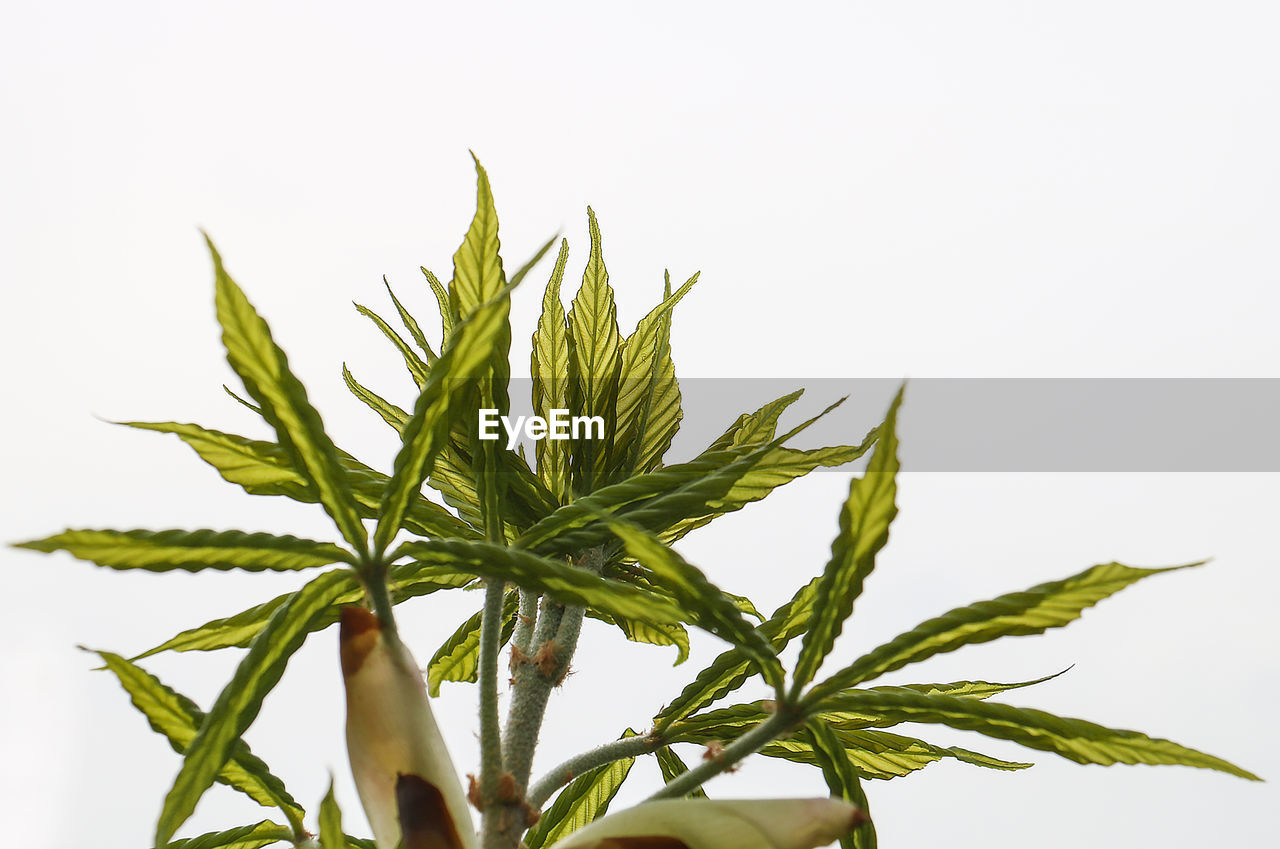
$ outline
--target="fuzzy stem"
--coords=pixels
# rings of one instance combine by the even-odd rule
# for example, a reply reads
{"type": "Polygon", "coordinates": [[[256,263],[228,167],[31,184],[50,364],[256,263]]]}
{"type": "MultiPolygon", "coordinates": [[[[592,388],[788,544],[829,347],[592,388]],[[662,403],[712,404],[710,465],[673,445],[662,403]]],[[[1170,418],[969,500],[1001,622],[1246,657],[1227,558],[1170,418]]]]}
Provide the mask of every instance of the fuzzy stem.
{"type": "Polygon", "coordinates": [[[526,798],[532,808],[540,808],[556,790],[568,783],[574,778],[590,770],[624,758],[652,753],[664,744],[661,738],[646,736],[634,736],[616,740],[579,754],[561,763],[531,786],[526,798]]]}
{"type": "MultiPolygon", "coordinates": [[[[566,674],[578,641],[585,609],[578,607],[568,607],[544,597],[530,647],[534,655],[513,669],[514,684],[505,737],[504,759],[518,789],[524,789],[528,783],[535,749],[550,695],[566,674]]],[[[579,562],[580,567],[598,573],[603,565],[603,551],[599,548],[588,549],[579,562]]]]}
{"type": "Polygon", "coordinates": [[[481,762],[481,791],[487,803],[496,799],[498,782],[503,770],[503,763],[498,700],[498,661],[505,595],[505,585],[498,581],[490,581],[487,585],[482,615],[478,675],[480,686],[481,762]]]}
{"type": "Polygon", "coordinates": [[[683,797],[706,781],[728,770],[746,757],[757,752],[767,744],[790,730],[803,716],[782,709],[781,704],[777,712],[729,745],[718,756],[705,761],[678,776],[649,798],[649,800],[683,797]]]}
{"type": "Polygon", "coordinates": [[[519,596],[519,605],[515,629],[513,633],[512,645],[527,654],[530,648],[535,623],[537,616],[539,597],[535,593],[520,589],[519,596]]]}
{"type": "MultiPolygon", "coordinates": [[[[505,735],[504,757],[518,786],[523,787],[531,770],[532,756],[541,727],[547,701],[558,678],[556,657],[551,659],[556,668],[551,668],[552,675],[544,676],[531,657],[526,657],[513,671],[512,701],[508,714],[505,735]]],[[[530,648],[540,652],[545,647],[553,644],[565,612],[564,607],[544,597],[530,648]]]]}

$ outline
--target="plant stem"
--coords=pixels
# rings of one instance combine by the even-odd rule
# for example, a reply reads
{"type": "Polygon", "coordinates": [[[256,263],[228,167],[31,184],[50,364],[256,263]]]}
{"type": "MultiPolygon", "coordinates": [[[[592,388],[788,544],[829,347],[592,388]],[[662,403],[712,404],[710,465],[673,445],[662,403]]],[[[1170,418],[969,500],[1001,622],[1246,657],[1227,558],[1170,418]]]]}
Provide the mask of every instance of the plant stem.
{"type": "Polygon", "coordinates": [[[478,677],[480,685],[481,765],[481,791],[487,803],[496,799],[498,781],[503,769],[503,764],[498,699],[497,671],[505,593],[505,585],[498,581],[490,581],[486,586],[484,607],[482,613],[478,677]]]}
{"type": "MultiPolygon", "coordinates": [[[[585,611],[580,607],[567,607],[544,597],[530,647],[533,654],[513,669],[514,682],[505,735],[504,759],[517,787],[522,790],[527,787],[534,753],[551,691],[563,680],[576,648],[585,611]]],[[[579,561],[580,567],[598,573],[603,566],[603,551],[597,547],[586,551],[579,561]]]]}
{"type": "Polygon", "coordinates": [[[519,605],[515,629],[513,633],[512,644],[522,652],[527,654],[530,648],[535,622],[537,617],[539,598],[537,594],[521,589],[519,593],[519,605]]]}
{"type": "Polygon", "coordinates": [[[705,761],[678,776],[649,798],[651,800],[682,797],[698,787],[706,781],[728,770],[746,757],[756,752],[791,729],[803,716],[786,710],[780,704],[777,712],[736,740],[715,757],[705,761]]]}
{"type": "Polygon", "coordinates": [[[579,754],[558,765],[534,784],[526,795],[526,799],[533,808],[540,808],[556,790],[568,783],[574,778],[590,770],[621,759],[651,753],[664,745],[661,738],[646,736],[634,736],[616,740],[579,754]]]}
{"type": "Polygon", "coordinates": [[[383,630],[391,634],[397,634],[397,629],[393,609],[393,601],[386,581],[387,569],[385,565],[380,563],[370,565],[365,582],[365,591],[383,630]]]}

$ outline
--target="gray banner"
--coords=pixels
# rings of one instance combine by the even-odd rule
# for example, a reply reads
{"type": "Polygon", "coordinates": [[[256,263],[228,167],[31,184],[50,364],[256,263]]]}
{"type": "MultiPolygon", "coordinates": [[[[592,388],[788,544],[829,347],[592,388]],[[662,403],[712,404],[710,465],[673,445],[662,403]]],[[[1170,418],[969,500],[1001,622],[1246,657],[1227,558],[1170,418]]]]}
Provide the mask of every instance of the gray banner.
{"type": "MultiPolygon", "coordinates": [[[[1182,379],[964,379],[917,378],[908,381],[899,423],[903,471],[964,472],[1280,472],[1280,379],[1226,378],[1182,379]]],[[[895,379],[785,378],[750,379],[686,378],[679,381],[684,417],[667,459],[668,464],[693,458],[740,416],[799,388],[806,392],[782,417],[779,433],[815,415],[843,396],[846,401],[788,444],[798,447],[858,443],[882,418],[901,381],[895,379]]],[[[512,414],[531,414],[530,380],[511,380],[512,414]]]]}

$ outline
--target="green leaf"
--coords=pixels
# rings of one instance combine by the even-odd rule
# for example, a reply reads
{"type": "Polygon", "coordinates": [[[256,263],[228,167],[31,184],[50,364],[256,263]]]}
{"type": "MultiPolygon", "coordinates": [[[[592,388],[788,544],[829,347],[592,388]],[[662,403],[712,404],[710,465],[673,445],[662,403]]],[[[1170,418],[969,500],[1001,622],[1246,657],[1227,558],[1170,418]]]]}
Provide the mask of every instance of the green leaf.
{"type": "MultiPolygon", "coordinates": [[[[152,729],[166,738],[175,751],[181,754],[187,750],[206,716],[193,701],[171,689],[150,673],[120,656],[110,652],[97,651],[107,669],[113,673],[136,707],[146,718],[152,729]]],[[[237,739],[231,746],[231,756],[216,776],[216,780],[243,793],[262,806],[279,808],[300,833],[305,812],[287,791],[282,781],[271,773],[266,764],[254,755],[242,740],[237,739]]]]}
{"type": "Polygon", "coordinates": [[[606,424],[606,440],[582,439],[574,444],[578,493],[588,493],[600,482],[606,479],[609,445],[615,421],[615,396],[620,366],[621,338],[617,323],[614,295],[602,255],[600,230],[593,210],[588,206],[588,213],[591,247],[581,286],[572,303],[568,316],[568,332],[572,374],[577,378],[578,415],[602,417],[606,424]]]}
{"type": "Polygon", "coordinates": [[[624,522],[613,522],[609,525],[623,543],[627,554],[651,572],[659,585],[677,601],[696,625],[731,643],[756,665],[765,680],[781,695],[784,682],[784,670],[768,639],[754,628],[734,601],[708,580],[705,574],[647,533],[624,522]]]}
{"type": "Polygon", "coordinates": [[[638,471],[647,471],[655,467],[665,453],[678,429],[682,417],[680,392],[670,353],[671,312],[696,282],[699,275],[695,273],[678,291],[670,293],[670,277],[666,277],[666,294],[662,302],[638,322],[634,331],[622,343],[616,414],[618,423],[614,440],[616,478],[624,478],[638,471]]]}
{"type": "MultiPolygon", "coordinates": [[[[569,391],[572,377],[566,314],[560,298],[560,289],[568,256],[568,244],[566,239],[561,246],[550,280],[544,294],[542,311],[532,341],[531,365],[532,381],[532,401],[535,414],[549,420],[553,409],[569,409],[569,391]]],[[[542,439],[536,443],[537,472],[560,504],[566,500],[569,492],[570,447],[567,440],[542,439]]]]}
{"type": "MultiPolygon", "coordinates": [[[[1004,770],[1027,769],[1031,764],[1006,761],[964,749],[940,747],[918,739],[857,726],[845,719],[847,713],[812,716],[809,722],[820,722],[838,738],[848,761],[862,778],[885,779],[902,776],[944,758],[957,759],[969,764],[1004,770]]],[[[737,739],[769,718],[772,705],[759,701],[728,707],[686,718],[669,729],[663,736],[670,741],[698,744],[726,743],[737,739]]],[[[765,755],[808,764],[819,763],[809,739],[802,735],[772,741],[760,750],[765,755]]]]}
{"type": "MultiPolygon", "coordinates": [[[[441,683],[446,681],[474,683],[477,679],[482,614],[478,612],[460,626],[436,651],[427,666],[427,679],[428,691],[432,697],[439,697],[441,683]]],[[[509,641],[514,630],[518,605],[518,593],[508,592],[505,597],[500,640],[500,645],[504,645],[509,641]]]]}
{"type": "Polygon", "coordinates": [[[798,389],[766,404],[754,412],[742,414],[707,450],[717,450],[736,446],[772,441],[775,435],[777,425],[783,413],[797,400],[803,395],[804,389],[798,389]]]}
{"type": "Polygon", "coordinates": [[[814,761],[820,768],[831,794],[858,806],[869,819],[849,834],[841,837],[841,849],[877,849],[877,839],[874,824],[870,819],[869,806],[858,775],[848,760],[843,744],[823,723],[812,721],[805,727],[814,753],[814,761]]]}
{"type": "Polygon", "coordinates": [[[905,666],[966,645],[987,642],[1004,636],[1038,634],[1050,628],[1064,626],[1079,618],[1084,610],[1145,577],[1195,565],[1151,569],[1129,567],[1115,562],[1096,566],[1065,580],[1041,584],[1022,592],[1012,593],[956,609],[921,624],[868,653],[815,688],[812,695],[815,700],[905,666]]]}
{"type": "Polygon", "coordinates": [[[115,569],[142,569],[150,571],[167,571],[177,569],[193,572],[205,569],[261,571],[265,570],[282,571],[306,569],[338,562],[351,562],[351,555],[334,545],[295,537],[235,531],[194,530],[167,530],[163,531],[70,529],[64,532],[44,539],[18,543],[17,547],[44,552],[65,551],[78,558],[115,569]]]}
{"type": "Polygon", "coordinates": [[[225,384],[222,387],[225,393],[240,404],[261,417],[262,415],[262,409],[238,394],[225,384]]]}
{"type": "Polygon", "coordinates": [[[319,842],[322,849],[346,849],[347,841],[342,825],[342,817],[340,809],[335,799],[333,782],[332,777],[328,790],[322,801],[319,812],[319,842]]]}
{"type": "Polygon", "coordinates": [[[677,624],[655,624],[632,619],[611,617],[598,611],[586,611],[589,617],[617,627],[629,641],[660,646],[674,646],[677,651],[677,659],[673,665],[679,665],[688,659],[690,647],[688,633],[684,626],[677,624]]]}
{"type": "Polygon", "coordinates": [[[386,486],[375,536],[376,549],[384,552],[400,528],[409,505],[417,498],[420,487],[431,471],[436,457],[447,443],[454,423],[476,407],[467,401],[474,397],[474,380],[487,374],[503,337],[509,342],[508,316],[510,305],[509,287],[496,300],[484,304],[456,328],[451,343],[433,368],[404,430],[402,447],[396,456],[393,473],[386,486]]]}
{"type": "Polygon", "coordinates": [[[1064,674],[1072,667],[1068,667],[1060,672],[1029,681],[1012,683],[997,683],[982,681],[961,681],[946,683],[910,684],[901,686],[926,694],[936,694],[980,699],[984,699],[1010,690],[1024,688],[1046,682],[1064,674]]]}
{"type": "MultiPolygon", "coordinates": [[[[664,707],[655,717],[656,729],[662,731],[674,722],[690,715],[740,687],[754,672],[754,668],[740,650],[734,648],[723,653],[697,675],[668,706],[664,707]]],[[[792,639],[806,632],[813,614],[813,601],[821,578],[815,578],[796,592],[792,599],[777,609],[758,629],[771,643],[776,653],[780,653],[792,639]]]]}
{"type": "Polygon", "coordinates": [[[268,326],[225,270],[220,257],[210,240],[208,244],[215,265],[216,285],[215,306],[229,363],[240,377],[247,391],[261,407],[263,417],[272,425],[294,468],[305,474],[306,479],[315,489],[320,503],[333,519],[340,532],[362,558],[367,555],[367,537],[336,448],[325,432],[320,415],[310,404],[304,387],[289,369],[286,354],[273,342],[268,326]]]}
{"type": "Polygon", "coordinates": [[[429,371],[429,366],[418,355],[398,334],[389,324],[376,313],[361,304],[353,302],[357,311],[375,324],[378,328],[393,344],[401,354],[407,368],[416,385],[420,388],[425,384],[429,371]]]}
{"type": "Polygon", "coordinates": [[[234,750],[234,745],[255,719],[265,697],[280,679],[291,655],[302,645],[316,618],[322,615],[346,586],[348,576],[343,569],[324,574],[307,584],[273,615],[239,664],[231,681],[222,691],[187,751],[180,771],[166,797],[156,830],[156,844],[163,845],[190,816],[200,798],[212,783],[234,750]]]}
{"type": "Polygon", "coordinates": [[[480,508],[478,490],[469,452],[464,454],[454,443],[445,446],[436,457],[426,483],[440,493],[445,503],[454,508],[465,523],[478,529],[483,527],[483,517],[480,508]]]}
{"type": "Polygon", "coordinates": [[[283,495],[292,499],[309,503],[317,503],[318,499],[301,474],[295,470],[286,452],[277,444],[248,438],[205,428],[197,424],[170,422],[120,422],[125,426],[175,435],[197,452],[198,456],[217,470],[224,480],[240,486],[253,495],[283,495]]]}
{"type": "Polygon", "coordinates": [[[427,340],[417,321],[412,315],[401,303],[390,286],[389,282],[384,275],[383,281],[389,295],[405,328],[423,353],[429,366],[439,358],[427,340]]]}
{"type": "MultiPolygon", "coordinates": [[[[224,479],[256,495],[279,495],[306,503],[317,503],[317,497],[301,475],[292,468],[290,459],[279,445],[207,429],[198,425],[168,422],[156,423],[126,422],[128,426],[176,435],[195,450],[200,457],[215,468],[224,479]]],[[[440,506],[418,495],[411,501],[403,525],[418,535],[436,537],[458,536],[473,539],[479,534],[440,506]]],[[[388,477],[370,468],[349,455],[339,451],[340,459],[357,502],[360,515],[365,518],[376,518],[388,477]]]]}
{"type": "MultiPolygon", "coordinates": [[[[493,543],[502,543],[505,539],[504,504],[506,500],[506,476],[499,467],[499,448],[497,440],[481,440],[477,434],[473,439],[472,455],[475,462],[475,473],[482,523],[486,539],[493,543]]],[[[495,386],[490,380],[482,380],[480,391],[480,402],[483,409],[493,409],[496,403],[494,396],[495,386]]]]}
{"type": "Polygon", "coordinates": [[[664,542],[673,542],[720,517],[766,497],[775,489],[820,467],[836,467],[852,462],[865,454],[876,442],[879,430],[872,430],[861,444],[856,446],[836,446],[807,450],[797,450],[779,446],[771,449],[758,459],[734,484],[724,496],[710,503],[712,511],[704,515],[679,521],[662,533],[661,537],[664,542]]]}
{"type": "Polygon", "coordinates": [[[256,824],[236,828],[224,831],[207,833],[193,838],[175,840],[166,844],[156,843],[157,847],[162,846],[166,849],[258,849],[285,841],[292,841],[293,835],[288,827],[265,820],[256,824]]]}
{"type": "MultiPolygon", "coordinates": [[[[678,776],[688,771],[688,767],[670,746],[663,746],[654,752],[665,784],[668,784],[678,776]]],[[[707,798],[704,789],[700,786],[692,790],[687,796],[695,798],[707,798]]]]}
{"type": "MultiPolygon", "coordinates": [[[[538,849],[555,843],[607,814],[610,804],[628,775],[635,761],[635,757],[627,757],[593,769],[576,778],[558,794],[554,802],[543,814],[539,821],[524,837],[524,845],[531,849],[538,849]]],[[[629,733],[623,736],[635,736],[628,728],[629,733]]]]}
{"type": "Polygon", "coordinates": [[[670,624],[682,621],[683,612],[666,598],[614,580],[605,579],[566,563],[504,546],[455,540],[404,543],[396,553],[415,558],[423,564],[435,564],[484,577],[505,581],[524,589],[544,594],[563,604],[594,608],[615,617],[632,618],[657,624],[670,624]]]}
{"type": "Polygon", "coordinates": [[[824,571],[814,599],[814,618],[810,629],[805,635],[793,676],[794,694],[811,681],[831,649],[875,565],[875,556],[887,543],[890,524],[896,515],[896,474],[899,468],[897,456],[896,417],[902,398],[901,388],[890,406],[865,475],[853,480],[840,516],[840,531],[832,545],[831,557],[824,571]]]}
{"type": "Polygon", "coordinates": [[[506,281],[499,252],[498,221],[487,173],[476,158],[477,176],[477,202],[475,214],[463,242],[454,256],[454,277],[449,290],[451,308],[454,315],[466,320],[483,305],[499,297],[506,285],[506,281]]]}
{"type": "MultiPolygon", "coordinates": [[[[262,630],[272,615],[292,597],[293,593],[287,593],[228,617],[215,619],[198,627],[186,630],[133,658],[133,661],[168,650],[180,652],[196,650],[207,651],[231,647],[247,647],[262,630]]],[[[468,574],[412,564],[392,566],[388,575],[388,587],[394,604],[441,590],[461,588],[473,582],[475,578],[468,574]]],[[[365,596],[355,573],[349,573],[345,591],[336,597],[329,610],[313,622],[313,631],[323,630],[338,622],[342,606],[359,603],[365,596]]]]}
{"type": "MultiPolygon", "coordinates": [[[[1007,761],[963,749],[938,747],[919,739],[873,730],[841,730],[833,733],[843,747],[847,761],[860,778],[881,780],[904,776],[945,758],[957,759],[968,764],[1006,771],[1028,769],[1032,764],[1007,761]]],[[[763,754],[803,763],[821,764],[811,742],[803,737],[772,742],[761,750],[763,754]]]]}
{"type": "Polygon", "coordinates": [[[528,529],[514,543],[520,547],[548,554],[564,554],[607,542],[613,536],[608,526],[608,518],[623,519],[646,530],[659,533],[677,523],[713,512],[737,482],[750,472],[752,465],[771,450],[803,430],[841,403],[843,399],[765,446],[750,446],[705,453],[689,462],[638,475],[620,483],[610,485],[561,507],[528,529]]]}
{"type": "Polygon", "coordinates": [[[849,690],[824,702],[823,710],[854,712],[878,717],[878,724],[907,722],[940,724],[1018,743],[1029,748],[1051,752],[1078,763],[1175,764],[1218,770],[1251,780],[1261,780],[1253,774],[1219,758],[1161,739],[1152,738],[1140,732],[1107,728],[1084,720],[1060,717],[1039,710],[1020,708],[978,699],[926,694],[904,688],[881,687],[867,690],[849,690]]]}
{"type": "Polygon", "coordinates": [[[410,416],[404,410],[378,395],[357,381],[344,362],[342,371],[344,382],[351,393],[375,412],[390,426],[401,434],[410,416]]]}
{"type": "Polygon", "coordinates": [[[518,285],[546,255],[559,237],[559,234],[553,236],[543,243],[529,260],[517,269],[517,270],[509,279],[510,285],[518,285]]]}
{"type": "Polygon", "coordinates": [[[442,323],[442,354],[452,333],[454,324],[454,317],[452,313],[448,291],[438,278],[429,270],[424,267],[419,267],[437,300],[442,323]]]}

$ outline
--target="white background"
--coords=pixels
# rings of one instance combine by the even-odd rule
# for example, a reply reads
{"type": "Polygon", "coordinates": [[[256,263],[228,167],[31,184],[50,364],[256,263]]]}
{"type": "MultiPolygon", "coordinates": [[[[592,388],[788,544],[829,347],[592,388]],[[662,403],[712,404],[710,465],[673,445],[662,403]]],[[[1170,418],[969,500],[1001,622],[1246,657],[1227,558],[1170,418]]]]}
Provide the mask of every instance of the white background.
{"type": "MultiPolygon", "coordinates": [[[[0,29],[1,354],[5,387],[1,540],[14,541],[73,527],[233,527],[334,538],[319,508],[248,496],[223,482],[175,439],[111,426],[100,419],[177,420],[266,435],[219,387],[230,380],[213,319],[211,273],[196,227],[206,227],[305,381],[338,444],[385,469],[394,450],[389,431],[345,392],[338,373],[344,358],[365,381],[407,406],[409,383],[395,355],[348,301],[385,308],[384,272],[424,320],[435,308],[416,268],[423,262],[444,276],[474,205],[470,147],[490,169],[510,268],[560,228],[575,247],[570,269],[581,273],[587,202],[599,213],[624,332],[660,297],[662,269],[704,275],[675,317],[675,360],[691,376],[1277,376],[1279,119],[1276,7],[1258,2],[1110,3],[528,4],[27,3],[6,7],[0,29]]],[[[1156,566],[1216,556],[1207,568],[1154,579],[1102,604],[1066,631],[963,649],[893,680],[1027,679],[1077,664],[1068,675],[1007,700],[1170,737],[1278,779],[1275,526],[1280,494],[1276,475],[934,475],[904,474],[899,523],[835,656],[846,660],[932,614],[1114,559],[1156,566]]],[[[0,818],[14,847],[145,847],[178,761],[76,643],[133,654],[180,630],[298,586],[304,575],[128,575],[11,549],[1,557],[7,609],[0,626],[0,818]]],[[[1275,789],[1192,768],[1082,767],[1034,752],[1035,769],[1012,775],[947,764],[868,789],[884,847],[1271,846],[1275,789]]],[[[819,474],[691,538],[680,548],[718,580],[770,610],[823,565],[848,475],[819,474]]],[[[668,650],[633,647],[598,624],[588,629],[575,674],[555,701],[541,765],[644,723],[718,648],[706,638],[689,664],[672,670],[668,650]]],[[[305,804],[316,805],[333,770],[351,831],[365,833],[344,761],[334,632],[323,632],[298,655],[247,737],[305,804]]],[[[811,771],[758,757],[708,788],[714,796],[824,793],[811,771]]],[[[229,653],[157,657],[148,668],[208,706],[237,659],[229,653]]],[[[479,603],[475,595],[415,601],[403,614],[420,661],[479,603]]],[[[473,689],[450,685],[437,705],[461,772],[475,769],[473,689]]],[[[255,821],[267,813],[222,787],[202,803],[186,834],[255,821]]],[[[516,297],[514,362],[523,367],[545,268],[516,297]]],[[[927,727],[921,735],[1017,759],[1026,750],[927,727]]],[[[657,782],[653,763],[637,763],[626,798],[639,798],[657,782]]]]}

